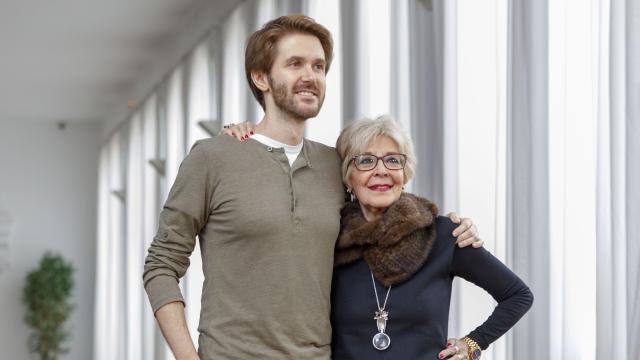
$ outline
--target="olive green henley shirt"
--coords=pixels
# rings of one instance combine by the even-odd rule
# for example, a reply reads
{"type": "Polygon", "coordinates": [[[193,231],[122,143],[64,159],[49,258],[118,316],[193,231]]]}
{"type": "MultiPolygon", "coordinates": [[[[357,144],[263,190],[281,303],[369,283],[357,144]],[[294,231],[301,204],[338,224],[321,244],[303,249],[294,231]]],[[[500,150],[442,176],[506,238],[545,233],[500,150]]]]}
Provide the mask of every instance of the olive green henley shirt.
{"type": "Polygon", "coordinates": [[[216,138],[198,141],[183,162],[160,216],[158,231],[149,249],[143,276],[144,284],[154,312],[165,304],[176,301],[184,301],[177,282],[185,273],[198,235],[203,261],[204,279],[199,327],[199,354],[202,359],[330,359],[330,295],[334,246],[339,230],[339,218],[344,199],[344,189],[341,181],[339,156],[333,148],[305,139],[302,151],[291,167],[282,149],[269,147],[251,139],[241,142],[232,137],[220,136],[216,138]]]}

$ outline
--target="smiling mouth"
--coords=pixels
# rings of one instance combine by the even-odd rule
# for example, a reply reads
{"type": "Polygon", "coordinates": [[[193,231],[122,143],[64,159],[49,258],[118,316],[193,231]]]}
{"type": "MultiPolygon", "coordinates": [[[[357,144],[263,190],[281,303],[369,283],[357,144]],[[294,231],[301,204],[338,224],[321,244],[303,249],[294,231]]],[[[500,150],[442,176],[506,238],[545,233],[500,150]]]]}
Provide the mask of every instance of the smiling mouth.
{"type": "Polygon", "coordinates": [[[390,185],[385,185],[382,184],[378,185],[373,185],[368,187],[369,189],[373,191],[384,192],[389,190],[394,186],[390,185]]]}
{"type": "Polygon", "coordinates": [[[318,96],[317,91],[315,91],[312,89],[303,89],[296,91],[295,94],[305,96],[311,96],[316,97],[318,96]]]}

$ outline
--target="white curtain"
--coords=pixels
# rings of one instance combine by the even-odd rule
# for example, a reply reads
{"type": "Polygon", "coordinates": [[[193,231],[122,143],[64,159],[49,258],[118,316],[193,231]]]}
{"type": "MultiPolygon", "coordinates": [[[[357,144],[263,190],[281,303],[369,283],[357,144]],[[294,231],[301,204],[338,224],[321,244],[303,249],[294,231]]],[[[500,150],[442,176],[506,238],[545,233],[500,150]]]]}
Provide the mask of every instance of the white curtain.
{"type": "Polygon", "coordinates": [[[601,108],[598,125],[598,223],[598,268],[597,287],[598,324],[597,359],[615,358],[626,359],[636,358],[640,347],[640,296],[639,292],[640,250],[640,228],[637,220],[640,213],[640,171],[639,167],[640,149],[638,145],[640,106],[640,36],[640,5],[635,1],[613,1],[603,3],[601,9],[603,19],[610,31],[602,34],[601,40],[603,55],[601,70],[602,85],[601,92],[601,108]]]}
{"type": "MultiPolygon", "coordinates": [[[[627,65],[626,69],[627,109],[625,119],[625,137],[626,155],[625,159],[626,177],[626,203],[623,207],[626,211],[626,225],[627,285],[627,336],[629,340],[627,348],[628,359],[640,353],[640,341],[634,340],[640,338],[640,222],[636,220],[640,217],[640,160],[640,142],[636,140],[640,138],[640,2],[632,0],[628,0],[625,11],[626,15],[624,23],[626,35],[626,51],[627,65]]],[[[618,19],[612,19],[613,23],[618,19]]],[[[617,22],[615,26],[621,26],[617,22]]]]}
{"type": "Polygon", "coordinates": [[[629,230],[639,214],[636,182],[629,182],[632,177],[637,181],[638,149],[629,143],[637,117],[637,76],[638,58],[631,39],[637,39],[637,4],[632,1],[514,1],[511,8],[509,146],[509,233],[513,242],[513,267],[529,281],[536,296],[536,302],[530,314],[514,333],[514,357],[520,359],[632,359],[637,354],[638,318],[637,277],[640,257],[637,249],[638,235],[629,230]]]}
{"type": "Polygon", "coordinates": [[[514,332],[514,359],[549,359],[549,338],[550,322],[548,290],[550,286],[548,195],[548,172],[547,163],[548,155],[547,92],[547,12],[546,1],[520,1],[511,3],[509,26],[509,98],[507,154],[507,236],[512,242],[512,268],[530,285],[535,297],[535,303],[529,314],[514,332]]]}

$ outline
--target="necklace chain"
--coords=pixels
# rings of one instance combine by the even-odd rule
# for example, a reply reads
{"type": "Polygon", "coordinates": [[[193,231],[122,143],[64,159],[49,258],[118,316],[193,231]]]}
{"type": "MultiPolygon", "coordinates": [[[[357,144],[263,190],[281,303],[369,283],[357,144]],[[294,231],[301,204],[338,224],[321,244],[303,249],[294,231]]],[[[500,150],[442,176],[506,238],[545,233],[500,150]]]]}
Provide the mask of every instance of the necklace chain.
{"type": "Polygon", "coordinates": [[[388,287],[383,306],[381,308],[380,305],[379,298],[378,296],[377,289],[374,277],[372,272],[370,272],[371,274],[372,282],[376,299],[377,306],[379,311],[381,312],[385,310],[387,302],[391,288],[391,285],[388,287]]]}

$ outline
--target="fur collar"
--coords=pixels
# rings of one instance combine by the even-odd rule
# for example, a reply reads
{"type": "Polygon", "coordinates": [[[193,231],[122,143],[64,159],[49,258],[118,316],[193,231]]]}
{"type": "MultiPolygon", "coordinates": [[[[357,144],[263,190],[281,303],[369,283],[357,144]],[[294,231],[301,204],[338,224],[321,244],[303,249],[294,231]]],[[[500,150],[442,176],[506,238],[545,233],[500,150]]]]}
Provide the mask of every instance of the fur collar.
{"type": "Polygon", "coordinates": [[[348,203],[342,210],[341,225],[341,231],[337,241],[335,255],[335,267],[351,263],[361,258],[366,261],[374,276],[386,286],[397,284],[408,280],[424,264],[435,239],[435,219],[438,213],[438,209],[436,205],[428,200],[408,193],[403,193],[400,198],[387,209],[380,219],[370,222],[366,221],[357,202],[348,203]]]}

